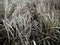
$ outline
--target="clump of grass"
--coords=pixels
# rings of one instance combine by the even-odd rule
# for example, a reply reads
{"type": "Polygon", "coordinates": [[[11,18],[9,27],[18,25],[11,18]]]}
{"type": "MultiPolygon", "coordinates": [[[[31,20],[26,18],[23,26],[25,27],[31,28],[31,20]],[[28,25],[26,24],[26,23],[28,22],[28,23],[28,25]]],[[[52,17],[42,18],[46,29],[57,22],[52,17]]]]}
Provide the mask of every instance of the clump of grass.
{"type": "Polygon", "coordinates": [[[59,20],[58,21],[59,17],[59,14],[60,10],[59,10],[55,8],[55,4],[53,1],[53,3],[45,1],[41,0],[43,1],[37,0],[39,1],[35,2],[27,3],[29,2],[25,3],[23,2],[22,4],[20,0],[20,2],[18,1],[14,1],[16,2],[12,1],[9,5],[8,2],[8,0],[6,0],[5,5],[5,16],[3,20],[2,19],[3,23],[2,27],[3,25],[3,27],[0,32],[1,34],[1,43],[2,41],[4,45],[59,45],[60,41],[60,33],[59,20]]]}

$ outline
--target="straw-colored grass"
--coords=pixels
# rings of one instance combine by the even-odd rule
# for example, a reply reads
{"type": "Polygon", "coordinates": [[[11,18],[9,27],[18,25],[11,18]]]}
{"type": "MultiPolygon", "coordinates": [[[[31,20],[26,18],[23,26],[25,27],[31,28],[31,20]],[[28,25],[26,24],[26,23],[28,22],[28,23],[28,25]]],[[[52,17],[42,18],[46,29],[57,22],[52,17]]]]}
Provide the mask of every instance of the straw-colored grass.
{"type": "Polygon", "coordinates": [[[14,0],[10,2],[12,3],[8,3],[8,0],[3,1],[5,2],[5,3],[4,7],[5,11],[4,19],[2,19],[2,23],[4,24],[0,24],[1,25],[0,34],[0,41],[1,39],[0,43],[2,43],[0,45],[59,45],[60,43],[60,34],[59,19],[60,18],[59,15],[60,15],[59,4],[58,3],[54,3],[54,1],[52,2],[41,0],[36,1],[38,2],[33,2],[27,3],[29,2],[24,2],[17,0],[18,1],[14,0]],[[59,6],[56,6],[57,5],[59,6]]]}

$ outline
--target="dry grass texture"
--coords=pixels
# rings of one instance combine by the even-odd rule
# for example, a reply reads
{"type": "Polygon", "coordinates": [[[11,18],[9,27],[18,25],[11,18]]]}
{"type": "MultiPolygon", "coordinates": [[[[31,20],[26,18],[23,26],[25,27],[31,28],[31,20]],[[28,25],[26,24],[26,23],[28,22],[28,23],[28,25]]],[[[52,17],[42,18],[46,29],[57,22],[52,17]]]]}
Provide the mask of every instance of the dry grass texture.
{"type": "Polygon", "coordinates": [[[10,5],[8,2],[8,0],[5,1],[5,7],[4,5],[5,11],[5,15],[3,20],[2,18],[2,24],[0,24],[1,25],[0,32],[0,45],[60,45],[60,34],[59,19],[60,18],[59,15],[60,15],[59,4],[57,4],[53,2],[54,3],[45,1],[41,0],[43,1],[39,0],[36,2],[32,2],[30,3],[26,2],[26,3],[19,1],[14,1],[16,0],[11,1],[10,5]],[[56,6],[57,5],[59,6],[56,6]]]}

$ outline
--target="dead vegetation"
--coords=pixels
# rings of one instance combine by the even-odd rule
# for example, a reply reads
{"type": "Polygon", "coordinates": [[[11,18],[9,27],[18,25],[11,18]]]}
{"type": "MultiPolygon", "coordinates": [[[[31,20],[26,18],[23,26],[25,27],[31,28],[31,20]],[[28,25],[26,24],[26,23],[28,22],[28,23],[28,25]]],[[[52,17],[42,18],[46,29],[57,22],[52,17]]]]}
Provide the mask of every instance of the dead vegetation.
{"type": "MultiPolygon", "coordinates": [[[[33,2],[29,3],[28,2],[24,3],[24,1],[22,4],[20,0],[20,2],[18,1],[13,0],[15,1],[11,1],[10,5],[8,2],[8,0],[6,0],[5,3],[4,10],[5,8],[5,13],[4,18],[1,18],[1,19],[0,23],[1,21],[0,26],[0,45],[60,45],[60,32],[59,21],[60,15],[59,17],[60,13],[59,6],[58,6],[54,5],[57,3],[54,3],[54,0],[52,3],[50,2],[38,0],[37,2],[33,2]]],[[[58,3],[56,4],[58,5],[58,3]]]]}

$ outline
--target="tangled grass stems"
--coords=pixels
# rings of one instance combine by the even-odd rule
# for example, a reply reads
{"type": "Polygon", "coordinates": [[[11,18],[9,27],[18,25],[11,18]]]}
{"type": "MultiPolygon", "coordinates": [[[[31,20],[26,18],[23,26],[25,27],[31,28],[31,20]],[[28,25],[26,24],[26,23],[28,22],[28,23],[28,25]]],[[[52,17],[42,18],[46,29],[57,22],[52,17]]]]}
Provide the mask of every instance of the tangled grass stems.
{"type": "Polygon", "coordinates": [[[32,44],[37,45],[59,45],[60,43],[60,27],[58,26],[59,24],[58,25],[59,19],[58,20],[59,16],[56,15],[59,15],[60,10],[59,10],[55,8],[55,3],[57,5],[53,0],[53,5],[52,2],[50,2],[42,0],[43,1],[39,0],[36,2],[35,2],[27,3],[29,2],[25,3],[23,2],[22,4],[21,2],[14,0],[15,1],[11,1],[13,2],[9,4],[8,1],[9,0],[6,0],[5,3],[5,14],[4,18],[2,22],[3,22],[3,26],[4,26],[1,30],[3,31],[0,32],[1,36],[0,40],[2,40],[3,44],[1,44],[1,45],[5,44],[3,45],[34,45],[32,44]]]}

